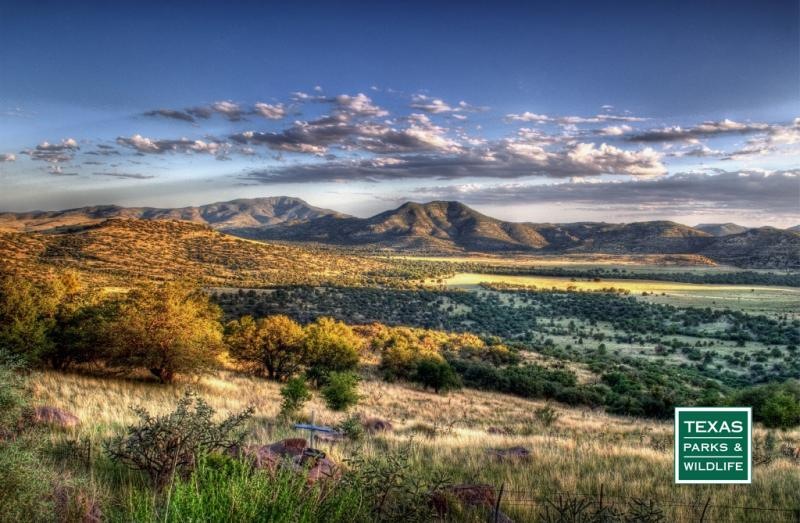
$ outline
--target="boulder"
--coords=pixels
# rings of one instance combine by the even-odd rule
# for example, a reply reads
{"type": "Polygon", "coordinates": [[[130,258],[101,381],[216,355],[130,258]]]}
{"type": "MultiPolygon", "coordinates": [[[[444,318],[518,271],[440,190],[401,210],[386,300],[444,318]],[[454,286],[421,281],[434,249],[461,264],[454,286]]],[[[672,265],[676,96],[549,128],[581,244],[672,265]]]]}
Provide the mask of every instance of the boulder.
{"type": "Polygon", "coordinates": [[[341,467],[335,462],[327,457],[325,453],[317,449],[308,448],[299,456],[294,458],[295,465],[299,469],[305,470],[307,475],[307,484],[312,485],[322,480],[337,479],[341,477],[341,467]]]}
{"type": "Polygon", "coordinates": [[[33,414],[33,422],[39,424],[44,424],[57,426],[63,428],[71,428],[76,426],[80,423],[80,419],[73,414],[64,410],[53,407],[45,406],[35,407],[33,414]]]}
{"type": "Polygon", "coordinates": [[[506,523],[514,523],[511,519],[500,511],[495,514],[495,508],[497,501],[497,496],[493,486],[485,484],[463,484],[446,487],[434,493],[431,500],[433,506],[440,518],[444,519],[451,511],[453,501],[468,509],[479,510],[490,515],[488,520],[506,523]]]}
{"type": "Polygon", "coordinates": [[[247,445],[243,446],[235,446],[228,449],[228,454],[233,457],[249,461],[255,468],[276,471],[281,462],[282,456],[271,450],[269,445],[262,446],[260,445],[247,445]]]}
{"type": "Polygon", "coordinates": [[[288,438],[272,444],[268,446],[271,451],[283,457],[294,457],[302,455],[304,451],[308,446],[307,440],[303,438],[288,438]]]}
{"type": "Polygon", "coordinates": [[[393,426],[391,422],[378,418],[368,418],[361,422],[366,432],[373,434],[380,432],[389,432],[393,430],[393,426]]]}

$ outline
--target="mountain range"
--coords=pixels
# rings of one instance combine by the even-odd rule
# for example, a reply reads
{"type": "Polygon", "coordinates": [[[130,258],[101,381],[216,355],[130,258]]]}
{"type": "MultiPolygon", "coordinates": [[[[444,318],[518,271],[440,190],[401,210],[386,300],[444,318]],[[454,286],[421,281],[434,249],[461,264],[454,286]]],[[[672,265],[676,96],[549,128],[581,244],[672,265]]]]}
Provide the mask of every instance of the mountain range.
{"type": "Polygon", "coordinates": [[[489,217],[459,202],[437,201],[422,204],[410,202],[368,218],[359,218],[312,206],[300,199],[287,197],[236,200],[195,207],[168,209],[141,207],[96,206],[60,211],[37,211],[22,213],[0,213],[0,230],[52,232],[101,222],[110,218],[133,218],[145,220],[181,220],[204,224],[224,232],[249,239],[317,243],[381,250],[449,253],[472,252],[533,252],[545,254],[588,253],[640,254],[698,254],[721,263],[750,268],[800,269],[800,232],[769,227],[747,228],[734,224],[703,224],[693,227],[669,221],[654,221],[617,224],[600,222],[558,223],[513,223],[489,217]]]}

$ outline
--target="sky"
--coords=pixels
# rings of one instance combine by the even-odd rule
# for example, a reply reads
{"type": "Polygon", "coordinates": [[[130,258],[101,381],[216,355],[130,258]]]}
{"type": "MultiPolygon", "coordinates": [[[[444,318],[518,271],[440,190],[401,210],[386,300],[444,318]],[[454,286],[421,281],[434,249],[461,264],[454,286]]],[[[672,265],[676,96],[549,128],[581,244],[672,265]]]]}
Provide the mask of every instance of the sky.
{"type": "Polygon", "coordinates": [[[52,210],[99,204],[177,207],[234,199],[286,195],[357,216],[368,216],[408,201],[459,200],[487,214],[507,220],[540,222],[673,220],[688,224],[728,222],[784,227],[800,224],[800,3],[795,0],[758,1],[540,2],[301,2],[25,2],[0,0],[0,211],[52,210]]]}

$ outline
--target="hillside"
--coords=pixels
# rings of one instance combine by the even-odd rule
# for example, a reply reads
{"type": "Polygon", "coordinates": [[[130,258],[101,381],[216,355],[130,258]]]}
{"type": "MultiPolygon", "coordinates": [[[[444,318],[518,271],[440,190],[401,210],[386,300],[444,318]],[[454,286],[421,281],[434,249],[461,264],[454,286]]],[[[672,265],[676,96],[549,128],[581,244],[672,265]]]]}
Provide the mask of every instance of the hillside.
{"type": "Polygon", "coordinates": [[[307,221],[324,216],[345,216],[333,211],[315,207],[298,198],[280,196],[249,199],[239,199],[226,202],[219,202],[196,207],[170,208],[136,207],[129,208],[112,205],[84,207],[59,211],[35,211],[20,213],[0,213],[0,230],[13,231],[43,231],[79,225],[95,224],[110,218],[122,218],[156,220],[181,220],[208,225],[216,229],[225,230],[236,228],[269,227],[279,224],[293,224],[307,221]]]}
{"type": "Polygon", "coordinates": [[[241,287],[274,285],[311,284],[326,282],[345,284],[363,284],[366,272],[385,269],[385,263],[372,258],[349,256],[306,248],[249,241],[218,232],[205,225],[186,222],[163,220],[154,221],[115,218],[99,223],[56,233],[0,233],[0,261],[4,270],[13,271],[34,277],[53,268],[71,268],[83,272],[92,280],[107,284],[125,284],[137,279],[196,278],[209,285],[233,285],[241,287]]]}
{"type": "Polygon", "coordinates": [[[720,262],[741,267],[750,267],[780,269],[800,269],[800,233],[768,227],[750,229],[744,233],[719,237],[700,253],[720,262]]]}
{"type": "Polygon", "coordinates": [[[748,230],[748,228],[734,223],[729,222],[727,223],[717,223],[697,224],[694,228],[715,236],[724,236],[742,233],[748,230]]]}

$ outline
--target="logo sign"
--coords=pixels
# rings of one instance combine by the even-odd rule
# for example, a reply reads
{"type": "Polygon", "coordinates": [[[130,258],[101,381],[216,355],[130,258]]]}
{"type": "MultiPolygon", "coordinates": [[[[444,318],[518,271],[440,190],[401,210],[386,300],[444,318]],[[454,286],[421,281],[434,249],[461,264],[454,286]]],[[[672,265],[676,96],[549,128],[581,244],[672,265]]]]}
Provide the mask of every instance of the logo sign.
{"type": "Polygon", "coordinates": [[[752,408],[737,407],[729,408],[695,407],[677,407],[675,411],[675,482],[680,484],[699,483],[751,483],[752,408]]]}

